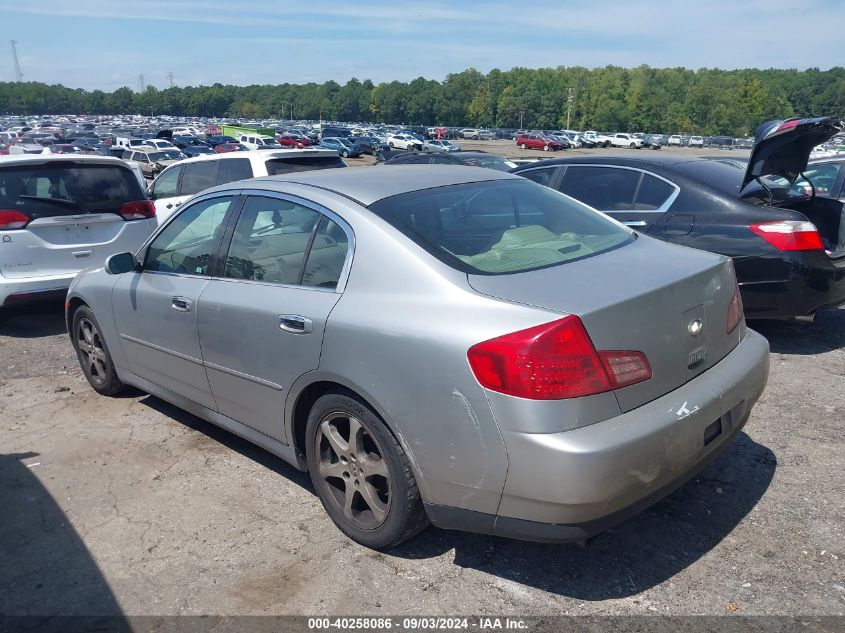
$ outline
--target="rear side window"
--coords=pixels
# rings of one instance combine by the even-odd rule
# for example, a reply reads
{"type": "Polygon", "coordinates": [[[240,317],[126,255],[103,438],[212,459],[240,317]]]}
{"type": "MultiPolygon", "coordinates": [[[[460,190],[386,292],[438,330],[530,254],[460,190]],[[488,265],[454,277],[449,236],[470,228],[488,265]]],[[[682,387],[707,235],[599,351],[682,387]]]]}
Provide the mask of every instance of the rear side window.
{"type": "Polygon", "coordinates": [[[634,239],[631,232],[585,206],[550,189],[524,179],[463,184],[417,191],[386,198],[371,205],[370,209],[420,246],[442,261],[459,270],[473,274],[507,274],[548,267],[591,256],[625,245],[634,239]]]}
{"type": "Polygon", "coordinates": [[[587,166],[572,166],[567,168],[561,188],[562,192],[600,211],[630,210],[634,208],[634,198],[640,178],[641,172],[627,169],[587,166]]]}
{"type": "Polygon", "coordinates": [[[534,169],[518,173],[519,175],[542,185],[549,186],[556,168],[545,168],[541,169],[534,169]]]}
{"type": "Polygon", "coordinates": [[[636,210],[657,210],[665,203],[675,190],[675,188],[665,181],[650,175],[644,173],[637,192],[637,196],[634,208],[636,210]]]}
{"type": "Polygon", "coordinates": [[[245,179],[249,179],[253,177],[252,167],[249,159],[243,158],[235,158],[231,159],[223,159],[219,160],[219,166],[216,181],[218,185],[245,179]]]}
{"type": "Polygon", "coordinates": [[[0,208],[20,211],[32,219],[86,213],[115,212],[126,202],[146,199],[146,195],[134,173],[126,166],[86,164],[58,161],[52,161],[38,165],[32,164],[0,168],[0,208]]]}
{"type": "Polygon", "coordinates": [[[192,195],[209,188],[215,186],[217,177],[218,160],[206,160],[193,163],[188,163],[183,166],[184,172],[182,179],[181,190],[181,195],[192,195]]]}
{"type": "Polygon", "coordinates": [[[266,166],[268,175],[282,175],[304,171],[346,167],[345,163],[338,157],[327,156],[323,157],[311,156],[299,156],[301,157],[281,158],[273,158],[266,161],[266,166]]]}

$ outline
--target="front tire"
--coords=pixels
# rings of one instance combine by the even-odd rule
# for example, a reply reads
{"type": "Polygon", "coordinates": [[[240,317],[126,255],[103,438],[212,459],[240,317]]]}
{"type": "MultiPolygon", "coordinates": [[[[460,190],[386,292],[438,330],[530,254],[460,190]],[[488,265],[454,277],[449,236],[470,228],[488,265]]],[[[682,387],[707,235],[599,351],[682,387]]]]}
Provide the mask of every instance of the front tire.
{"type": "Polygon", "coordinates": [[[521,149],[525,150],[527,149],[527,145],[524,143],[522,143],[520,147],[521,147],[521,149]]]}
{"type": "Polygon", "coordinates": [[[343,158],[347,158],[349,156],[348,151],[344,150],[341,155],[343,158]]]}
{"type": "Polygon", "coordinates": [[[117,395],[126,389],[126,385],[119,380],[115,367],[102,334],[101,329],[92,310],[86,306],[81,306],[74,312],[71,333],[72,343],[81,367],[86,378],[93,389],[102,395],[113,396],[117,395]]]}

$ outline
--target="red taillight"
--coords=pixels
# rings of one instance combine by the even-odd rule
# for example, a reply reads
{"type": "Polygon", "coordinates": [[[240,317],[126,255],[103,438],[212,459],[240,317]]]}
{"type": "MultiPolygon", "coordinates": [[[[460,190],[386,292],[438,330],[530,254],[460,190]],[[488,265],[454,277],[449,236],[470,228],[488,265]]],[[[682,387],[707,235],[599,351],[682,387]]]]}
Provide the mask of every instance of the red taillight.
{"type": "Polygon", "coordinates": [[[11,230],[24,228],[30,220],[28,216],[17,210],[0,210],[0,230],[11,230]]]}
{"type": "Polygon", "coordinates": [[[638,352],[605,352],[599,355],[578,316],[568,316],[563,319],[506,335],[477,344],[468,350],[468,360],[477,380],[486,388],[513,396],[539,400],[565,399],[600,393],[651,378],[651,371],[645,356],[638,352]]]}
{"type": "Polygon", "coordinates": [[[124,203],[119,210],[119,214],[126,220],[132,220],[152,218],[156,216],[156,210],[153,202],[149,200],[136,201],[124,203]]]}
{"type": "Polygon", "coordinates": [[[822,239],[815,225],[808,221],[791,221],[785,220],[753,224],[749,226],[752,231],[779,250],[786,251],[819,250],[823,249],[822,239]]]}
{"type": "Polygon", "coordinates": [[[727,318],[727,333],[730,334],[741,322],[743,318],[743,305],[739,287],[738,284],[735,284],[735,290],[728,307],[727,318]]]}

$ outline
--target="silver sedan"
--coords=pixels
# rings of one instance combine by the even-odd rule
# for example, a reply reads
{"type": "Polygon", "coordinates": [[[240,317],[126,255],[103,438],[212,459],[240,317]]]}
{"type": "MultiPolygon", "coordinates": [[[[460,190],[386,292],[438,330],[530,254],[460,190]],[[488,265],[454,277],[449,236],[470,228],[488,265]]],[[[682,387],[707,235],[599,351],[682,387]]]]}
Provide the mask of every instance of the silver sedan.
{"type": "Polygon", "coordinates": [[[113,396],[130,384],[254,442],[308,473],[327,512],[344,534],[369,547],[388,549],[429,525],[543,541],[578,540],[601,531],[669,493],[730,444],[744,425],[768,378],[768,344],[745,325],[732,264],[727,258],[646,238],[572,199],[523,178],[486,169],[458,166],[397,166],[391,169],[326,170],[242,181],[207,190],[185,203],[137,252],[111,256],[103,268],[86,270],[75,279],[67,297],[67,323],[83,372],[96,392],[113,396]]]}

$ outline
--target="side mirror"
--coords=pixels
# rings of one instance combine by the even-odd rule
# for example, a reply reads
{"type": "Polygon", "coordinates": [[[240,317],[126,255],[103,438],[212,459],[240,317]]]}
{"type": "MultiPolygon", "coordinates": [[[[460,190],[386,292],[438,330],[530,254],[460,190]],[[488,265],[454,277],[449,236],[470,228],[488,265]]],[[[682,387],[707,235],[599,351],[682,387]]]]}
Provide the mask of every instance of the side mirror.
{"type": "Polygon", "coordinates": [[[105,261],[105,269],[108,274],[115,275],[123,274],[134,270],[137,266],[137,261],[131,251],[110,255],[105,261]]]}

